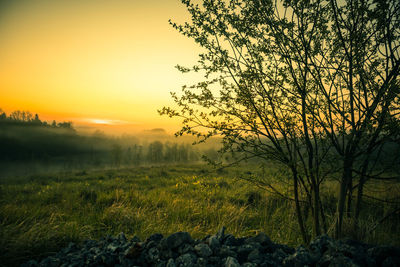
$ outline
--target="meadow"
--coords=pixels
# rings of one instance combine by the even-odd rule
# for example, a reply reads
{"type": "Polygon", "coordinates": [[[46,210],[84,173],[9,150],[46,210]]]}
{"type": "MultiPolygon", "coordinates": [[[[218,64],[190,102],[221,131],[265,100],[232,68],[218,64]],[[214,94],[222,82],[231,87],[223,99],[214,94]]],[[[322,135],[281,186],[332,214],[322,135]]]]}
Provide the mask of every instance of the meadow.
{"type": "MultiPolygon", "coordinates": [[[[154,233],[170,234],[177,231],[187,231],[196,239],[215,232],[224,225],[228,232],[237,236],[246,236],[264,232],[275,242],[296,246],[302,243],[292,202],[245,181],[241,178],[249,178],[264,174],[274,179],[284,180],[286,173],[272,165],[263,167],[262,171],[256,166],[248,165],[217,171],[206,165],[194,165],[142,166],[131,168],[101,170],[60,172],[34,175],[0,177],[0,265],[9,266],[22,263],[30,259],[39,259],[54,253],[71,242],[79,242],[89,239],[94,239],[123,232],[129,237],[137,236],[144,239],[154,233]]],[[[400,214],[395,214],[381,222],[379,221],[390,208],[388,204],[370,199],[366,199],[361,219],[364,232],[356,237],[370,243],[400,245],[399,235],[400,231],[400,214]],[[370,233],[367,229],[376,228],[370,233]]],[[[332,223],[335,210],[336,182],[331,180],[323,189],[323,199],[328,221],[332,223]]],[[[391,191],[381,190],[375,185],[377,198],[382,194],[399,196],[400,188],[399,184],[391,184],[391,191]]],[[[280,183],[281,190],[289,193],[290,186],[280,183]]],[[[382,189],[388,188],[382,183],[382,189]]]]}

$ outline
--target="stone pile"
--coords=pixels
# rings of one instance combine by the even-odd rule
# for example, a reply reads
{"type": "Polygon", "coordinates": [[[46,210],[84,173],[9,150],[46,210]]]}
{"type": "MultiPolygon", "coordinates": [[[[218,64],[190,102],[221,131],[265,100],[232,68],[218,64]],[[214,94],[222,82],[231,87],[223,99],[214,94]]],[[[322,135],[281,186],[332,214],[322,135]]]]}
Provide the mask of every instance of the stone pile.
{"type": "Polygon", "coordinates": [[[283,245],[274,243],[263,233],[248,238],[237,238],[230,234],[226,234],[223,227],[217,234],[198,240],[193,239],[188,232],[178,232],[166,237],[161,234],[153,234],[143,242],[137,237],[128,240],[123,233],[115,237],[108,236],[97,241],[89,240],[80,245],[71,243],[55,255],[44,259],[39,262],[32,260],[21,266],[33,266],[152,266],[166,267],[201,266],[251,267],[256,266],[383,266],[400,266],[400,248],[385,246],[373,246],[349,240],[336,241],[325,235],[319,237],[310,243],[308,247],[300,246],[296,249],[283,245]]]}

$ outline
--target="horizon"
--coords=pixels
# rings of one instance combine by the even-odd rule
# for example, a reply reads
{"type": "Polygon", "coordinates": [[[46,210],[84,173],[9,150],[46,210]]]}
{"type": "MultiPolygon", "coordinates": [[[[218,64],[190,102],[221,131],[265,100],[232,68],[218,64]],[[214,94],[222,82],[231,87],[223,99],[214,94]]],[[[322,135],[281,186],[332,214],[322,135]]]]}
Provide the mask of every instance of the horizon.
{"type": "Polygon", "coordinates": [[[157,109],[174,104],[170,96],[171,91],[178,91],[183,85],[193,83],[201,78],[200,75],[188,74],[184,75],[174,68],[177,64],[190,66],[196,63],[200,49],[196,44],[173,29],[168,22],[168,18],[180,24],[189,19],[186,9],[179,0],[155,0],[147,2],[118,0],[114,2],[86,0],[77,2],[40,0],[8,3],[2,3],[0,25],[0,86],[1,108],[7,113],[17,110],[25,110],[39,114],[43,120],[72,121],[76,127],[88,127],[118,134],[136,132],[154,128],[164,128],[169,134],[180,129],[180,120],[158,115],[157,109]]]}

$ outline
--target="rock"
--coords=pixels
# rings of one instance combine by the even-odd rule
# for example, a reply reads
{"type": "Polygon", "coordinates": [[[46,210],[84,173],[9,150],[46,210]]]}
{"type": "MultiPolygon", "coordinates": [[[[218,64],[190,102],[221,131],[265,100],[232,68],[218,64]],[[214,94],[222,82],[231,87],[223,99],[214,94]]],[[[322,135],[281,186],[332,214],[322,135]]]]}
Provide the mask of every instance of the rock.
{"type": "Polygon", "coordinates": [[[207,265],[207,260],[204,258],[201,257],[197,259],[196,265],[199,267],[206,267],[207,265]]]}
{"type": "Polygon", "coordinates": [[[220,247],[217,253],[220,257],[224,258],[230,256],[236,258],[237,258],[237,253],[230,248],[230,247],[223,245],[224,246],[220,247]]]}
{"type": "Polygon", "coordinates": [[[238,261],[236,261],[238,260],[232,257],[227,257],[224,263],[224,266],[227,267],[240,267],[240,265],[238,261]]]}
{"type": "Polygon", "coordinates": [[[241,265],[243,267],[256,267],[257,265],[257,264],[249,262],[247,262],[241,265]]]}
{"type": "Polygon", "coordinates": [[[255,249],[249,253],[247,259],[247,261],[255,263],[261,263],[261,255],[259,249],[255,249]]]}
{"type": "Polygon", "coordinates": [[[256,248],[251,245],[247,244],[248,245],[243,245],[238,248],[237,252],[238,256],[237,258],[239,262],[243,262],[247,260],[249,253],[253,251],[256,248]]]}
{"type": "Polygon", "coordinates": [[[213,254],[213,252],[207,244],[201,243],[199,244],[197,244],[194,248],[197,254],[201,257],[207,258],[213,254]]]}
{"type": "Polygon", "coordinates": [[[222,261],[221,257],[216,256],[212,256],[208,258],[209,263],[213,265],[220,266],[222,265],[223,259],[222,261]]]}
{"type": "Polygon", "coordinates": [[[142,250],[142,247],[139,242],[136,242],[125,251],[124,255],[128,258],[133,258],[137,257],[141,254],[142,250]]]}
{"type": "Polygon", "coordinates": [[[194,250],[192,246],[189,244],[185,243],[183,244],[179,247],[177,251],[178,251],[178,253],[182,255],[183,254],[190,253],[188,252],[193,252],[194,250]]]}
{"type": "Polygon", "coordinates": [[[112,243],[107,246],[107,250],[111,252],[112,253],[116,253],[120,248],[121,247],[117,244],[112,243]]]}
{"type": "Polygon", "coordinates": [[[316,262],[315,261],[307,249],[302,246],[299,246],[294,254],[291,255],[287,257],[283,260],[283,264],[286,266],[291,266],[300,267],[308,265],[312,265],[316,262]]]}
{"type": "Polygon", "coordinates": [[[180,256],[176,259],[176,263],[178,267],[188,267],[192,266],[196,263],[197,259],[197,258],[194,254],[190,253],[188,253],[180,256]]]}
{"type": "Polygon", "coordinates": [[[351,260],[351,259],[341,254],[336,257],[333,257],[330,262],[329,266],[332,267],[356,267],[361,266],[356,264],[351,260]]]}
{"type": "Polygon", "coordinates": [[[164,261],[159,260],[156,264],[155,262],[155,266],[158,267],[166,267],[166,262],[164,261]]]}
{"type": "Polygon", "coordinates": [[[232,246],[236,245],[236,238],[234,236],[230,235],[226,235],[225,239],[223,243],[223,244],[228,246],[232,246]]]}
{"type": "Polygon", "coordinates": [[[157,246],[157,243],[155,241],[149,240],[151,241],[145,242],[145,249],[148,250],[153,247],[157,246]]]}
{"type": "Polygon", "coordinates": [[[254,243],[258,243],[262,245],[268,245],[272,243],[270,239],[266,234],[261,232],[262,233],[260,233],[253,237],[248,238],[245,240],[245,244],[254,243]]]}
{"type": "Polygon", "coordinates": [[[325,235],[319,237],[312,241],[307,248],[300,246],[296,249],[283,245],[273,243],[265,234],[261,233],[255,236],[246,238],[236,238],[232,235],[225,234],[225,228],[221,228],[217,234],[198,240],[194,241],[188,233],[184,232],[175,233],[165,238],[160,234],[152,235],[142,242],[136,237],[128,241],[123,232],[116,237],[108,236],[97,240],[88,240],[79,245],[71,243],[57,253],[40,261],[29,261],[21,265],[25,267],[51,266],[114,266],[118,267],[141,266],[173,267],[188,266],[208,267],[217,266],[239,266],[252,267],[257,266],[261,267],[280,266],[319,266],[323,267],[336,266],[382,266],[387,267],[400,266],[400,252],[399,248],[387,246],[376,246],[368,245],[352,240],[335,240],[325,235]]]}
{"type": "Polygon", "coordinates": [[[136,236],[135,236],[129,241],[133,243],[137,242],[141,242],[140,238],[136,236]]]}
{"type": "Polygon", "coordinates": [[[216,236],[214,235],[210,237],[209,236],[208,243],[209,247],[213,250],[214,250],[220,247],[220,242],[216,236]]]}
{"type": "Polygon", "coordinates": [[[146,242],[154,241],[156,243],[160,242],[163,238],[163,235],[159,233],[155,233],[157,234],[152,234],[151,236],[146,239],[146,242]]]}
{"type": "Polygon", "coordinates": [[[176,267],[176,265],[174,259],[170,258],[172,259],[169,259],[166,265],[166,267],[176,267]]]}
{"type": "Polygon", "coordinates": [[[280,262],[284,262],[283,261],[287,256],[288,258],[288,254],[286,254],[283,250],[279,248],[280,249],[275,250],[275,251],[272,255],[272,257],[276,259],[280,262]]]}
{"type": "Polygon", "coordinates": [[[31,260],[25,263],[21,264],[21,267],[35,267],[39,266],[39,263],[38,262],[34,260],[31,260]]]}
{"type": "Polygon", "coordinates": [[[387,257],[382,263],[382,267],[393,267],[400,266],[400,257],[387,257]]]}
{"type": "Polygon", "coordinates": [[[184,243],[192,243],[193,241],[189,233],[185,232],[179,232],[172,234],[166,238],[162,239],[160,242],[162,248],[167,249],[173,249],[178,247],[184,243]]]}
{"type": "Polygon", "coordinates": [[[126,242],[127,240],[127,239],[124,233],[122,231],[117,237],[118,241],[122,243],[126,242]]]}
{"type": "Polygon", "coordinates": [[[318,236],[317,238],[310,242],[309,246],[310,250],[314,253],[318,253],[322,255],[326,251],[332,246],[333,239],[326,235],[320,235],[322,236],[318,236]]]}
{"type": "Polygon", "coordinates": [[[381,266],[383,262],[384,262],[386,258],[394,256],[395,257],[399,255],[400,255],[400,249],[398,248],[387,246],[376,246],[378,247],[374,247],[367,250],[367,254],[376,261],[377,265],[381,266]]]}
{"type": "Polygon", "coordinates": [[[149,249],[147,253],[147,258],[149,262],[154,263],[158,261],[159,259],[159,250],[155,247],[153,247],[149,249]]]}

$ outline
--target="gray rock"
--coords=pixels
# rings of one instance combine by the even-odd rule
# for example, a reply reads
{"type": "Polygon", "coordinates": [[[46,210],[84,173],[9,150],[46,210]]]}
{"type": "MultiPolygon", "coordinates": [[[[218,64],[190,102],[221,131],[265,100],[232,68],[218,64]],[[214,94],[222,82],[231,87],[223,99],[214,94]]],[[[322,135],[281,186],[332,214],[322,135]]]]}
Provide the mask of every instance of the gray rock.
{"type": "Polygon", "coordinates": [[[250,252],[247,258],[247,259],[249,262],[260,263],[261,261],[261,255],[259,249],[254,249],[254,250],[250,252]]]}
{"type": "Polygon", "coordinates": [[[213,250],[214,250],[220,247],[220,242],[216,236],[214,235],[210,237],[209,236],[208,243],[209,247],[213,250]]]}
{"type": "Polygon", "coordinates": [[[164,261],[159,260],[155,265],[157,267],[166,267],[166,262],[164,261]]]}
{"type": "Polygon", "coordinates": [[[285,266],[289,266],[302,267],[307,265],[311,265],[315,263],[314,259],[312,257],[307,249],[302,246],[299,246],[294,254],[293,254],[289,256],[284,259],[283,263],[285,266]]]}
{"type": "Polygon", "coordinates": [[[122,232],[118,234],[117,238],[119,242],[126,242],[127,240],[127,239],[124,233],[122,232]]]}
{"type": "Polygon", "coordinates": [[[147,249],[147,250],[158,245],[157,244],[156,242],[151,240],[151,241],[145,243],[145,249],[147,249]]]}
{"type": "Polygon", "coordinates": [[[393,267],[400,266],[400,257],[387,257],[382,263],[382,267],[393,267]]]}
{"type": "Polygon", "coordinates": [[[212,255],[213,253],[213,252],[207,244],[201,243],[199,244],[197,244],[194,248],[197,254],[201,257],[206,258],[212,255]]]}
{"type": "Polygon", "coordinates": [[[39,263],[38,262],[34,260],[31,260],[25,263],[21,264],[21,267],[35,267],[39,266],[39,263]]]}
{"type": "Polygon", "coordinates": [[[193,247],[189,244],[187,243],[185,243],[181,245],[178,249],[178,253],[182,255],[182,254],[186,254],[187,253],[192,252],[194,251],[193,247]]]}
{"type": "Polygon", "coordinates": [[[128,241],[123,233],[115,237],[109,236],[97,240],[89,240],[80,245],[72,243],[54,255],[46,258],[39,262],[29,261],[21,265],[25,267],[41,266],[45,267],[50,266],[114,266],[118,267],[141,266],[173,267],[186,266],[210,267],[215,266],[238,266],[255,267],[286,266],[290,267],[303,266],[352,266],[365,266],[369,267],[378,266],[390,267],[395,266],[400,266],[400,248],[385,246],[373,246],[346,239],[337,241],[325,235],[317,238],[306,248],[301,246],[296,249],[283,245],[273,243],[265,234],[261,233],[253,237],[245,238],[237,238],[224,232],[226,228],[221,228],[217,234],[203,239],[194,241],[187,232],[175,233],[165,238],[160,234],[151,235],[144,243],[137,238],[128,241]]]}
{"type": "Polygon", "coordinates": [[[197,259],[197,258],[194,254],[190,253],[188,253],[180,256],[176,259],[176,263],[178,267],[188,267],[192,266],[196,263],[197,259]]]}
{"type": "Polygon", "coordinates": [[[163,235],[159,233],[154,233],[156,234],[153,234],[147,238],[146,242],[153,241],[157,243],[163,239],[163,235]]]}
{"type": "Polygon", "coordinates": [[[387,246],[377,246],[367,250],[367,254],[376,261],[377,265],[382,265],[386,258],[393,256],[397,256],[400,255],[400,248],[398,248],[387,246]]]}
{"type": "Polygon", "coordinates": [[[272,253],[272,257],[279,261],[279,262],[283,262],[283,261],[287,256],[288,258],[288,254],[286,254],[283,250],[279,248],[280,249],[275,250],[273,254],[272,253]]]}
{"type": "Polygon", "coordinates": [[[170,258],[167,262],[166,267],[176,267],[176,265],[174,259],[170,258]]]}
{"type": "Polygon", "coordinates": [[[167,249],[173,249],[178,247],[184,243],[191,243],[194,241],[188,232],[178,232],[173,234],[172,234],[166,238],[162,239],[160,242],[162,248],[167,249]]]}
{"type": "Polygon", "coordinates": [[[232,257],[228,257],[225,259],[224,266],[227,267],[240,267],[240,265],[238,261],[236,261],[238,260],[232,257]]]}
{"type": "Polygon", "coordinates": [[[107,250],[111,252],[112,253],[113,253],[117,252],[120,248],[120,246],[118,244],[112,243],[107,246],[107,250]]]}
{"type": "Polygon", "coordinates": [[[262,233],[260,233],[253,237],[247,238],[245,241],[246,244],[253,243],[258,243],[264,245],[268,245],[272,243],[270,239],[266,234],[261,232],[262,233]]]}
{"type": "Polygon", "coordinates": [[[249,244],[244,245],[240,246],[237,250],[238,257],[237,257],[240,262],[243,262],[247,260],[249,254],[255,249],[256,249],[255,247],[249,244]]]}
{"type": "Polygon", "coordinates": [[[216,256],[212,256],[208,258],[208,262],[212,264],[212,265],[221,266],[223,261],[220,257],[216,256]]]}
{"type": "Polygon", "coordinates": [[[236,245],[236,238],[233,236],[229,234],[225,236],[225,239],[223,244],[228,246],[232,246],[236,245]]]}
{"type": "Polygon", "coordinates": [[[232,248],[224,245],[220,247],[217,253],[220,257],[224,258],[230,256],[236,258],[237,258],[237,253],[231,249],[232,248]]]}
{"type": "Polygon", "coordinates": [[[133,243],[136,242],[140,242],[141,241],[140,238],[135,235],[135,236],[129,241],[133,243]]]}
{"type": "Polygon", "coordinates": [[[319,254],[321,255],[327,251],[327,250],[333,246],[333,242],[332,238],[331,238],[325,234],[325,235],[318,236],[317,238],[310,242],[309,247],[310,251],[315,254],[319,254]]]}
{"type": "Polygon", "coordinates": [[[149,249],[147,253],[147,258],[149,262],[154,263],[158,261],[159,259],[159,250],[155,247],[153,247],[149,249]]]}
{"type": "Polygon", "coordinates": [[[339,255],[337,256],[332,258],[329,264],[330,267],[358,267],[361,265],[356,264],[349,258],[343,255],[339,255]]]}
{"type": "Polygon", "coordinates": [[[207,259],[201,257],[197,259],[196,265],[199,267],[206,267],[208,262],[207,259]]]}

